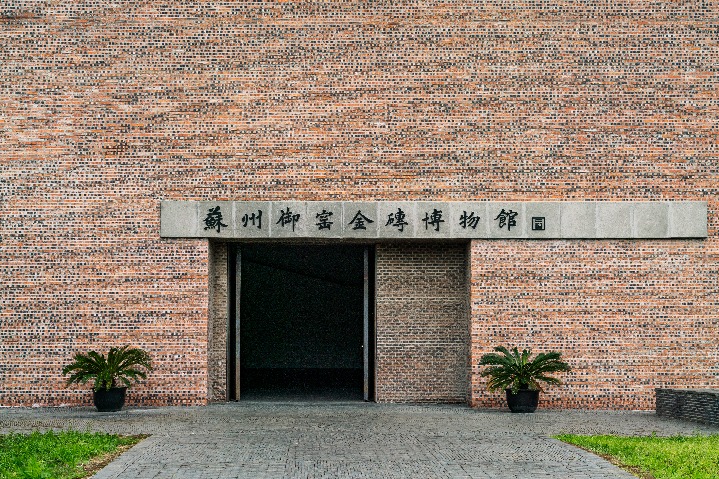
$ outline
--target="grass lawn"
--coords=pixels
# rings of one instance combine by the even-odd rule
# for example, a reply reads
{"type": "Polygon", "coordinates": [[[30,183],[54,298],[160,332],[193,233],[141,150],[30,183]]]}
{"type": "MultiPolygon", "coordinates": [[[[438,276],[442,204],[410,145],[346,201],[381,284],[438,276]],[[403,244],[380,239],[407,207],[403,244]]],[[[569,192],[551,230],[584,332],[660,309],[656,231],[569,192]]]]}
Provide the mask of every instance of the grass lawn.
{"type": "Polygon", "coordinates": [[[103,466],[118,454],[140,441],[143,437],[122,437],[101,433],[55,432],[50,431],[45,433],[17,434],[0,435],[0,479],[74,479],[87,477],[103,466]]]}
{"type": "Polygon", "coordinates": [[[564,435],[553,436],[560,440],[577,446],[606,458],[618,465],[640,477],[660,479],[710,479],[719,478],[719,435],[703,436],[645,437],[593,436],[564,435]]]}

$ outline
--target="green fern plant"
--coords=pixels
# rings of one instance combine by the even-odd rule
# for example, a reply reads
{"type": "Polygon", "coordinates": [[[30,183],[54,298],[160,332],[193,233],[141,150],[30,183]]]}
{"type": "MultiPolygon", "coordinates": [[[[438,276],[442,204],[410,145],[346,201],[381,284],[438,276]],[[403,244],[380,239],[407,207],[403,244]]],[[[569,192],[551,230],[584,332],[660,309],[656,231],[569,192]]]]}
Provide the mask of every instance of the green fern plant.
{"type": "Polygon", "coordinates": [[[103,389],[108,390],[114,387],[121,387],[120,383],[128,388],[133,382],[147,377],[146,371],[152,371],[150,356],[144,350],[128,346],[114,347],[110,349],[106,357],[102,354],[95,351],[91,351],[87,353],[78,353],[73,357],[73,362],[64,367],[62,371],[63,375],[70,375],[66,384],[84,384],[90,381],[94,381],[93,390],[98,391],[103,389]]]}
{"type": "Polygon", "coordinates": [[[511,351],[504,346],[493,348],[497,352],[483,355],[479,362],[479,366],[491,366],[482,371],[481,375],[490,378],[486,387],[491,391],[510,389],[514,395],[521,389],[526,389],[543,391],[540,382],[551,384],[561,384],[561,380],[549,375],[552,373],[570,371],[571,367],[565,362],[561,360],[561,353],[555,351],[538,354],[531,360],[531,349],[525,349],[520,353],[515,346],[511,351]]]}

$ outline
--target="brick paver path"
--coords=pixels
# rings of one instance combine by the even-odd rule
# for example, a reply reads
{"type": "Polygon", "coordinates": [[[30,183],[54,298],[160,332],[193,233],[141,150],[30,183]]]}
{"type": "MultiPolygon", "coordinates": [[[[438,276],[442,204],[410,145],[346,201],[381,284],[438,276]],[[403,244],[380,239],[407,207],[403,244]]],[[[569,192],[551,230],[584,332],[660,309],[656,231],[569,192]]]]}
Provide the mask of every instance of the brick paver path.
{"type": "Polygon", "coordinates": [[[587,434],[610,433],[625,435],[719,433],[719,428],[672,420],[659,419],[652,413],[541,411],[526,416],[500,411],[479,411],[460,406],[417,406],[352,403],[283,403],[243,402],[192,408],[129,409],[118,413],[97,413],[87,408],[65,409],[0,409],[0,432],[54,429],[97,430],[125,434],[148,434],[152,435],[95,475],[96,479],[124,478],[251,479],[280,478],[395,478],[412,479],[435,478],[547,478],[570,479],[630,478],[635,477],[593,455],[550,438],[552,434],[567,432],[587,434]]]}

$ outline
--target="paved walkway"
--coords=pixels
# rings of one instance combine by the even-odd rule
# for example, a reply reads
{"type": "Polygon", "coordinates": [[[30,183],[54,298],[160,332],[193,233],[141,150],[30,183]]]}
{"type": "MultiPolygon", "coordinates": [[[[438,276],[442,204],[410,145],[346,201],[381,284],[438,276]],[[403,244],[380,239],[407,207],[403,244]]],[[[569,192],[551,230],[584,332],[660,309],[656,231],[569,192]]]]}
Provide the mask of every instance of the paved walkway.
{"type": "Polygon", "coordinates": [[[498,411],[479,411],[460,406],[417,406],[352,403],[285,403],[243,402],[205,407],[130,409],[117,413],[97,413],[88,408],[62,409],[0,409],[0,432],[54,429],[96,430],[125,434],[148,434],[152,435],[96,474],[95,479],[134,478],[180,478],[184,479],[347,478],[417,479],[430,478],[548,478],[575,479],[630,478],[634,477],[593,455],[550,438],[549,435],[565,432],[586,434],[609,433],[626,435],[719,433],[719,429],[692,423],[660,419],[650,413],[542,411],[527,416],[498,411]]]}

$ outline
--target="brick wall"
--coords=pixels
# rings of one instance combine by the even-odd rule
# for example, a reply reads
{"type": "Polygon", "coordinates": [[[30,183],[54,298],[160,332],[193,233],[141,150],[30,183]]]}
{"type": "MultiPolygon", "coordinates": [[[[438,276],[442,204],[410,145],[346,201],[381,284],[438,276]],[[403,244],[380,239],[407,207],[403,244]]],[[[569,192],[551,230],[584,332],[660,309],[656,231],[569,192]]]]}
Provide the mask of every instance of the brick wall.
{"type": "Polygon", "coordinates": [[[654,405],[654,388],[690,385],[698,387],[719,386],[719,351],[713,345],[719,344],[719,320],[716,316],[716,265],[704,259],[702,252],[707,246],[704,240],[676,241],[473,241],[471,251],[472,363],[472,405],[499,406],[504,404],[503,393],[487,393],[477,365],[479,358],[497,345],[529,347],[536,351],[559,350],[575,370],[563,375],[565,386],[549,388],[540,398],[540,407],[624,409],[652,409],[654,405]]]}
{"type": "Polygon", "coordinates": [[[466,273],[467,265],[466,259],[467,249],[465,245],[430,244],[379,244],[376,249],[376,397],[378,402],[466,402],[468,391],[468,336],[469,332],[466,273]]]}
{"type": "Polygon", "coordinates": [[[719,390],[715,389],[672,389],[656,388],[656,416],[693,421],[701,423],[719,426],[719,390]]]}
{"type": "MultiPolygon", "coordinates": [[[[46,2],[8,0],[0,8],[0,240],[0,405],[79,403],[88,401],[87,389],[64,389],[58,372],[75,351],[128,342],[150,349],[158,369],[130,395],[130,402],[203,404],[208,395],[208,245],[202,241],[166,241],[159,238],[159,200],[466,199],[522,200],[543,199],[688,199],[709,201],[709,239],[701,242],[625,242],[475,243],[473,251],[473,322],[509,320],[510,313],[530,319],[584,368],[575,373],[577,381],[548,397],[568,396],[566,404],[611,407],[618,396],[619,406],[648,408],[656,381],[701,387],[716,382],[715,333],[719,321],[718,156],[719,48],[716,43],[717,4],[702,2],[526,2],[383,0],[372,2],[112,2],[81,0],[46,2]],[[535,314],[530,296],[520,296],[520,279],[507,278],[512,309],[478,303],[478,289],[498,288],[489,275],[525,274],[539,257],[545,276],[528,277],[529,293],[543,302],[535,314]],[[680,369],[647,377],[643,364],[658,357],[660,346],[675,354],[659,366],[673,364],[680,369]],[[612,359],[586,338],[613,338],[634,356],[612,359]],[[632,327],[638,323],[670,339],[660,344],[632,327]],[[492,254],[505,263],[479,262],[480,253],[492,254]],[[641,399],[626,398],[639,390],[641,399]]],[[[475,355],[504,337],[498,332],[476,343],[475,355]]],[[[480,384],[474,383],[475,403],[484,403],[480,384]]]]}
{"type": "MultiPolygon", "coordinates": [[[[97,233],[84,223],[85,213],[79,210],[70,214],[67,209],[43,213],[41,230],[63,231],[64,237],[40,236],[31,241],[33,226],[21,233],[26,243],[18,243],[16,232],[3,238],[2,253],[10,261],[2,263],[5,274],[0,329],[0,349],[2,356],[0,367],[0,406],[11,406],[92,404],[91,385],[65,387],[61,371],[75,353],[96,350],[106,353],[109,347],[126,344],[145,348],[150,354],[156,370],[128,392],[127,404],[202,404],[207,393],[207,309],[207,242],[182,240],[154,241],[151,250],[147,246],[150,241],[135,238],[127,244],[113,237],[113,232],[97,233]]],[[[139,235],[155,236],[157,232],[138,224],[139,235]]],[[[112,211],[118,218],[128,214],[127,208],[112,211]]],[[[13,220],[37,210],[13,213],[13,220]]]]}

